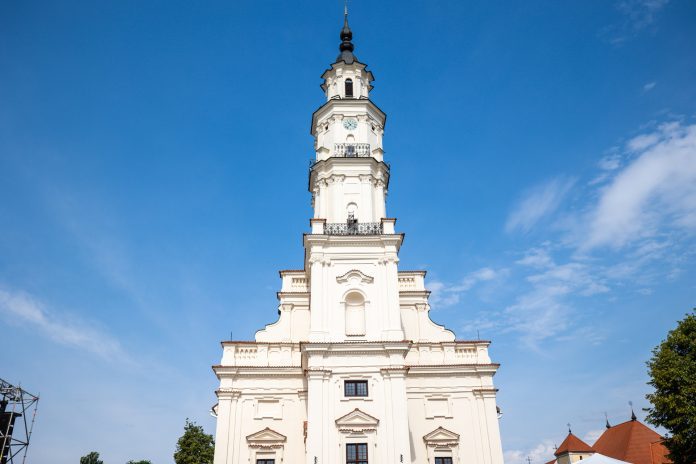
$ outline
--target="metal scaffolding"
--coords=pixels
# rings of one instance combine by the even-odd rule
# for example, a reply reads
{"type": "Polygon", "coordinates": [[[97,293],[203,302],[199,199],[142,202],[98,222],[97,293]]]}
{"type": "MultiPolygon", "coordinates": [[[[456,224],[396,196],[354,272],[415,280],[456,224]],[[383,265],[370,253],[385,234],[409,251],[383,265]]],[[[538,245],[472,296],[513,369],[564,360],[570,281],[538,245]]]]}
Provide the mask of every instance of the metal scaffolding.
{"type": "Polygon", "coordinates": [[[20,464],[25,462],[38,404],[39,397],[29,393],[18,386],[15,386],[0,378],[0,464],[20,464]]]}

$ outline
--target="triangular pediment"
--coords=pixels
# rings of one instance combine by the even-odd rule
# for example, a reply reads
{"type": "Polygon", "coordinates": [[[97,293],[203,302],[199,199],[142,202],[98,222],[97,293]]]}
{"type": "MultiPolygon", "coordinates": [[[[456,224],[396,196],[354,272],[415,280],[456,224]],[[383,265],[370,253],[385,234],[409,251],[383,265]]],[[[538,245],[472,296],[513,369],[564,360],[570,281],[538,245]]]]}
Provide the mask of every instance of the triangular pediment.
{"type": "Polygon", "coordinates": [[[442,427],[438,427],[438,428],[427,434],[423,438],[425,442],[434,444],[443,443],[458,442],[459,438],[459,435],[453,432],[442,427]]]}
{"type": "Polygon", "coordinates": [[[335,422],[339,428],[374,428],[379,424],[379,420],[372,416],[356,408],[349,413],[339,418],[335,422]]]}
{"type": "Polygon", "coordinates": [[[362,283],[372,283],[374,280],[374,278],[365,274],[359,270],[353,269],[338,277],[336,279],[338,283],[343,283],[351,281],[362,283]]]}
{"type": "Polygon", "coordinates": [[[262,430],[250,435],[246,437],[247,442],[251,443],[266,444],[285,442],[287,437],[269,428],[266,428],[262,430]]]}

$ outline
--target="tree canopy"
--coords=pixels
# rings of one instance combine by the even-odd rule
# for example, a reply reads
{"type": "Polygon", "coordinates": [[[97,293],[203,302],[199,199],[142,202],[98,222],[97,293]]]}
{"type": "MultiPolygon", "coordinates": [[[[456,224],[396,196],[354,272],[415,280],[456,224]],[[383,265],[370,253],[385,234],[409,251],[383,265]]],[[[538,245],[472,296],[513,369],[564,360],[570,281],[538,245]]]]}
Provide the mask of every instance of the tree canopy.
{"type": "Polygon", "coordinates": [[[214,440],[212,435],[205,433],[202,426],[198,426],[187,418],[184,429],[184,433],[178,440],[174,459],[176,464],[212,464],[214,453],[214,440]]]}
{"type": "Polygon", "coordinates": [[[652,357],[648,363],[649,373],[651,379],[649,383],[654,389],[653,393],[645,395],[652,405],[648,410],[647,420],[654,425],[664,427],[670,433],[664,442],[669,451],[669,457],[676,464],[696,464],[696,308],[681,321],[675,329],[669,332],[665,340],[653,350],[652,357]]]}
{"type": "Polygon", "coordinates": [[[80,458],[80,464],[103,464],[103,461],[99,459],[99,453],[94,451],[80,458]]]}

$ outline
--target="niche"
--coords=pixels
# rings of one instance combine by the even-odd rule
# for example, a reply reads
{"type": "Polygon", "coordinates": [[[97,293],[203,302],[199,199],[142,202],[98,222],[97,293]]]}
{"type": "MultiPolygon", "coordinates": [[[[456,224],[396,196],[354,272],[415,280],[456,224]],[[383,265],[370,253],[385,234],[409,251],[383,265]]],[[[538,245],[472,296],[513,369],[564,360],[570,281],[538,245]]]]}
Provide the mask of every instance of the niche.
{"type": "Polygon", "coordinates": [[[347,336],[361,336],[365,335],[365,299],[359,292],[354,291],[347,294],[345,298],[345,330],[347,336]]]}

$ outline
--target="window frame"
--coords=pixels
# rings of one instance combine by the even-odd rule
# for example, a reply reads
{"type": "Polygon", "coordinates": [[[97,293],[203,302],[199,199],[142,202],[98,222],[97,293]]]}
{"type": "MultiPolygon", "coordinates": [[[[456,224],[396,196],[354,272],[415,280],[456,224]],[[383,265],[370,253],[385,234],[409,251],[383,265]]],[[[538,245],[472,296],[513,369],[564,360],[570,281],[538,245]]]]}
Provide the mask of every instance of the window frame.
{"type": "Polygon", "coordinates": [[[275,458],[273,459],[256,459],[256,464],[275,464],[275,458]]]}
{"type": "Polygon", "coordinates": [[[354,83],[352,79],[351,78],[347,78],[344,82],[344,86],[345,96],[347,98],[354,98],[354,83]],[[350,94],[348,91],[350,88],[350,94]]]}
{"type": "Polygon", "coordinates": [[[344,380],[344,397],[353,398],[365,398],[369,397],[369,388],[367,380],[344,380]],[[364,385],[364,394],[359,394],[358,385],[364,385]],[[348,384],[353,386],[353,393],[349,394],[348,384]]]}
{"type": "Polygon", "coordinates": [[[368,443],[346,443],[346,464],[368,464],[369,462],[368,443]],[[349,453],[351,448],[355,448],[355,459],[350,461],[349,457],[349,453]],[[360,447],[364,447],[364,459],[360,459],[360,447]]]}

